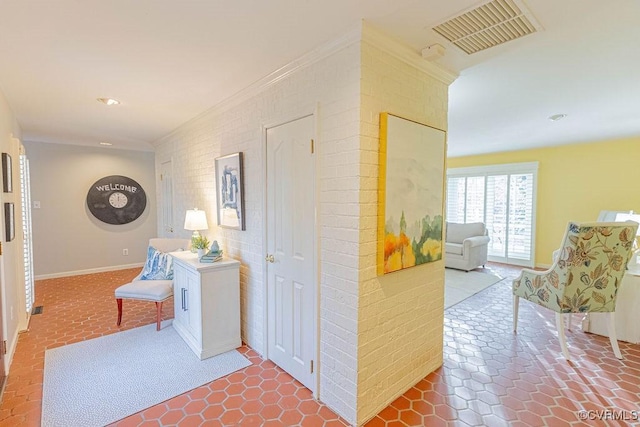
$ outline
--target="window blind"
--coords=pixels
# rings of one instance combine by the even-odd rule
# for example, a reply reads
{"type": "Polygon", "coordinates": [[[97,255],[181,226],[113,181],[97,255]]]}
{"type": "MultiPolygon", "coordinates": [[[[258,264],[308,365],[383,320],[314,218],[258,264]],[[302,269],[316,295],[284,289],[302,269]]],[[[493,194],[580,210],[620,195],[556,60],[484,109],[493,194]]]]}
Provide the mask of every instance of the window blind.
{"type": "Polygon", "coordinates": [[[31,313],[32,308],[35,300],[34,285],[34,276],[32,246],[32,241],[31,236],[32,232],[31,209],[30,183],[29,162],[25,155],[19,155],[20,176],[21,204],[22,208],[23,242],[24,274],[25,282],[26,304],[25,308],[27,313],[31,313]]]}
{"type": "Polygon", "coordinates": [[[485,202],[485,176],[473,176],[467,177],[466,200],[465,221],[466,223],[475,222],[484,222],[485,202]]]}
{"type": "Polygon", "coordinates": [[[465,210],[466,198],[465,194],[466,182],[466,177],[455,177],[447,179],[447,222],[464,223],[465,221],[465,210]]]}
{"type": "Polygon", "coordinates": [[[535,197],[537,174],[537,163],[523,163],[521,164],[495,165],[482,167],[449,169],[447,173],[447,221],[465,223],[482,221],[486,224],[488,234],[491,240],[488,247],[489,260],[527,266],[534,266],[535,242],[535,197]]]}

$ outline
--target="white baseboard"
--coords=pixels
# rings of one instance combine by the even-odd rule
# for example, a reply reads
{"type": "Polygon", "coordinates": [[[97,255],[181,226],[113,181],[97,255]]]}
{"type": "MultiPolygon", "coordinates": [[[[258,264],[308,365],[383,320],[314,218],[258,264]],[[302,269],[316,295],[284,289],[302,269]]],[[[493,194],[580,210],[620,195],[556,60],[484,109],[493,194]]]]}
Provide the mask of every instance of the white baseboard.
{"type": "Polygon", "coordinates": [[[39,280],[56,278],[72,276],[105,272],[133,268],[140,267],[144,266],[144,263],[136,263],[130,264],[116,266],[102,267],[84,270],[70,271],[55,273],[40,275],[35,275],[35,280],[39,280]]]}
{"type": "Polygon", "coordinates": [[[548,268],[550,268],[552,264],[536,264],[536,268],[550,269],[548,268]]]}
{"type": "MultiPolygon", "coordinates": [[[[5,375],[8,376],[10,372],[11,364],[14,355],[17,347],[18,337],[19,332],[16,328],[13,338],[7,341],[7,343],[10,343],[5,356],[4,357],[4,361],[5,375]]],[[[5,383],[6,385],[6,380],[5,383]]]]}

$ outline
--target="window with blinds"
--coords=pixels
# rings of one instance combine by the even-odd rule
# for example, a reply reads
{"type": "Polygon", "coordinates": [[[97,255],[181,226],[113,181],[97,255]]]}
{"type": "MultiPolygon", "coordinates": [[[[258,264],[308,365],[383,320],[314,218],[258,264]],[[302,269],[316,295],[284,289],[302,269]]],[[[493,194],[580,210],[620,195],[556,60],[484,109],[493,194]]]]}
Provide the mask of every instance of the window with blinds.
{"type": "Polygon", "coordinates": [[[530,163],[509,164],[467,168],[452,168],[447,171],[447,221],[460,223],[485,222],[490,240],[489,245],[489,260],[532,267],[534,263],[535,244],[535,213],[536,187],[538,162],[530,163]]]}
{"type": "Polygon", "coordinates": [[[23,245],[24,271],[25,282],[26,304],[25,308],[27,313],[31,313],[35,298],[34,289],[34,275],[32,245],[31,232],[32,234],[30,184],[29,161],[25,155],[20,155],[19,159],[20,171],[20,176],[22,216],[23,236],[24,234],[23,245]]]}

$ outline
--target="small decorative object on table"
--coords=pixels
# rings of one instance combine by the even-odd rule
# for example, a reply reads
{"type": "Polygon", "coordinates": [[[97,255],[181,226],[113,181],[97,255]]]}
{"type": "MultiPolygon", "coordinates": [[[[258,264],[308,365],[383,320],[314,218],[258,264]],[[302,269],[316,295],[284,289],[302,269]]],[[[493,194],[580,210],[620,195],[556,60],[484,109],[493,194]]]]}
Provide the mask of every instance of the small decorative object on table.
{"type": "Polygon", "coordinates": [[[192,237],[191,244],[192,244],[192,248],[196,249],[198,254],[198,257],[202,257],[205,253],[210,243],[210,242],[206,236],[198,235],[199,236],[192,237]]]}
{"type": "Polygon", "coordinates": [[[219,247],[218,243],[214,240],[208,253],[200,257],[200,262],[205,263],[212,263],[222,259],[222,256],[223,252],[219,247]]]}

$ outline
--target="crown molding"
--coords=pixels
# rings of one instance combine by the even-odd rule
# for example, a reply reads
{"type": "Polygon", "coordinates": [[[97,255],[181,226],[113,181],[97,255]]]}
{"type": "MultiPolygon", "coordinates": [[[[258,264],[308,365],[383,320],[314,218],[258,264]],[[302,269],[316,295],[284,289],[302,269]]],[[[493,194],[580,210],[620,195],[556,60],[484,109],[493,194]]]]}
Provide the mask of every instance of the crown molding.
{"type": "Polygon", "coordinates": [[[342,36],[318,47],[262,78],[218,104],[214,109],[225,109],[238,104],[264,91],[275,84],[300,70],[310,66],[334,54],[343,49],[359,42],[361,31],[360,27],[358,26],[342,36]]]}
{"type": "Polygon", "coordinates": [[[239,105],[265,91],[279,82],[301,70],[314,64],[352,45],[359,43],[361,39],[362,29],[361,25],[359,25],[337,39],[332,40],[308,52],[302,56],[292,61],[225,99],[186,122],[182,124],[168,134],[158,139],[151,144],[154,146],[176,134],[185,126],[193,124],[212,114],[222,112],[239,105]]]}
{"type": "Polygon", "coordinates": [[[408,46],[364,21],[363,21],[362,36],[362,41],[385,52],[394,57],[424,72],[434,78],[447,85],[452,84],[458,76],[458,74],[432,62],[423,59],[420,53],[415,51],[408,46]]]}
{"type": "Polygon", "coordinates": [[[421,55],[407,46],[372,26],[365,21],[361,21],[351,30],[342,36],[324,44],[312,50],[251,84],[186,122],[166,135],[152,142],[154,147],[180,132],[183,127],[194,124],[210,115],[226,111],[258,95],[284,79],[307,67],[312,65],[352,45],[365,42],[422,71],[441,82],[449,85],[456,79],[458,75],[436,64],[424,60],[421,55]]]}

